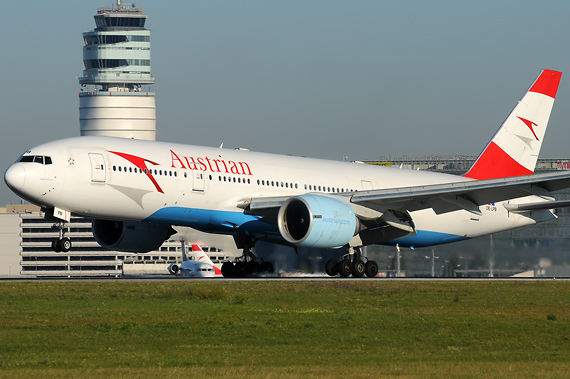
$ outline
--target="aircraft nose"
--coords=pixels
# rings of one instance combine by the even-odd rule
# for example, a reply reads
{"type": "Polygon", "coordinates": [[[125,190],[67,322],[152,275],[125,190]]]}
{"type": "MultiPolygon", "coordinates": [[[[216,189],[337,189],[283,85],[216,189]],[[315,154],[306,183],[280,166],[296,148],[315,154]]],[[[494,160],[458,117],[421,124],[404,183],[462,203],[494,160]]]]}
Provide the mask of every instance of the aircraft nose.
{"type": "Polygon", "coordinates": [[[25,183],[26,176],[26,172],[24,168],[19,164],[14,164],[6,170],[4,177],[6,184],[12,189],[16,191],[22,189],[25,183]]]}

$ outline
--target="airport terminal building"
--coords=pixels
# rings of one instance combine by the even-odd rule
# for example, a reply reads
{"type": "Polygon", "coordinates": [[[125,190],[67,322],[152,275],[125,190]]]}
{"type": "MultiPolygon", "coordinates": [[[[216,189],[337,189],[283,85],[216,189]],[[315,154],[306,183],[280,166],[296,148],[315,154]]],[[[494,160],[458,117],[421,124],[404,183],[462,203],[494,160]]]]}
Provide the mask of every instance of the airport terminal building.
{"type": "MultiPolygon", "coordinates": [[[[38,207],[30,204],[20,204],[18,205],[9,205],[0,212],[0,277],[118,277],[126,275],[169,275],[168,266],[174,263],[180,264],[182,260],[182,244],[180,240],[174,239],[165,242],[158,250],[143,254],[129,253],[105,250],[95,241],[91,229],[91,219],[71,217],[66,235],[71,238],[74,247],[67,253],[56,253],[52,251],[51,241],[58,236],[58,229],[53,226],[54,222],[44,218],[38,207]]],[[[209,255],[213,263],[219,265],[231,258],[222,249],[211,246],[202,246],[203,250],[209,255]]]]}

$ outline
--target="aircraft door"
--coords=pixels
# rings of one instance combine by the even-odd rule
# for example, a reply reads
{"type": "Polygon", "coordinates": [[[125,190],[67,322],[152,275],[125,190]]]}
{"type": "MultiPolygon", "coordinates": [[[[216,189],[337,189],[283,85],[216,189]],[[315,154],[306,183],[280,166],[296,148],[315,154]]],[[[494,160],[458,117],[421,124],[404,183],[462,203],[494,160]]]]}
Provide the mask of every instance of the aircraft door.
{"type": "Polygon", "coordinates": [[[361,180],[362,188],[364,190],[371,190],[373,189],[373,185],[371,181],[365,180],[361,180]]]}
{"type": "Polygon", "coordinates": [[[106,180],[106,176],[105,163],[103,155],[98,153],[89,153],[89,156],[91,164],[91,177],[92,182],[100,183],[104,183],[106,180]]]}
{"type": "Polygon", "coordinates": [[[194,171],[193,174],[193,183],[192,190],[195,192],[204,192],[205,184],[204,173],[200,171],[194,171]]]}

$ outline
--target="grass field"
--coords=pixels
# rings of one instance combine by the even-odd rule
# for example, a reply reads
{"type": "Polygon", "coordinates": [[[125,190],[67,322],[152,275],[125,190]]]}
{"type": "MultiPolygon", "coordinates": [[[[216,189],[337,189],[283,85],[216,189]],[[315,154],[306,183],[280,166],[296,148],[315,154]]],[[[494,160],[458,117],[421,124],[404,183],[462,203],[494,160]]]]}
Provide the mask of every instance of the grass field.
{"type": "Polygon", "coordinates": [[[478,281],[474,282],[428,281],[273,281],[241,282],[180,280],[159,282],[0,282],[0,377],[69,378],[219,377],[266,378],[390,377],[407,378],[444,377],[481,378],[570,378],[570,281],[478,281]]]}

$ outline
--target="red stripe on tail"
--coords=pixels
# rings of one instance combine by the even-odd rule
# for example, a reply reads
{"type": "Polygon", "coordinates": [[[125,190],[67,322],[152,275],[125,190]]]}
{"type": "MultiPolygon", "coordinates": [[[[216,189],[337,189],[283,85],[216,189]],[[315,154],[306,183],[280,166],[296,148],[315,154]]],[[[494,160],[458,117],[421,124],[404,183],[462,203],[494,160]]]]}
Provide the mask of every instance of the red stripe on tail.
{"type": "Polygon", "coordinates": [[[550,97],[555,98],[561,77],[562,73],[557,71],[549,70],[544,70],[542,73],[532,86],[529,91],[543,94],[550,97]]]}
{"type": "Polygon", "coordinates": [[[533,172],[524,167],[506,153],[497,145],[493,142],[491,142],[484,152],[475,163],[471,169],[463,176],[470,178],[480,180],[492,179],[528,175],[532,175],[533,172]]]}

